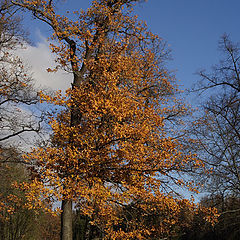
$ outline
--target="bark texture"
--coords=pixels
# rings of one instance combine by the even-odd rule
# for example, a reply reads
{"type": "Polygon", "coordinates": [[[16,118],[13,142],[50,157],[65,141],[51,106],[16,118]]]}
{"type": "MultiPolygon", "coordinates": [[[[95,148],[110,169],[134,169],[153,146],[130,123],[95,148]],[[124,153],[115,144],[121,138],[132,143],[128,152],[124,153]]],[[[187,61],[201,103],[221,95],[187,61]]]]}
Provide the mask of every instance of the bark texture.
{"type": "Polygon", "coordinates": [[[72,201],[70,200],[63,200],[62,202],[62,206],[61,223],[61,240],[72,240],[72,201]]]}

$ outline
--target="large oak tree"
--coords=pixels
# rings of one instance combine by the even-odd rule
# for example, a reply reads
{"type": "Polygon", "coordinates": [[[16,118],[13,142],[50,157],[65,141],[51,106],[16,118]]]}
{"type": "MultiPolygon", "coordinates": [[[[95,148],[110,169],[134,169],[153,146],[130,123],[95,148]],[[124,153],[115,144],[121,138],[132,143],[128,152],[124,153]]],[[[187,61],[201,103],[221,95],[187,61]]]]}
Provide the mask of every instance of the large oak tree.
{"type": "Polygon", "coordinates": [[[144,23],[138,20],[132,13],[133,0],[96,0],[88,10],[77,12],[70,18],[58,15],[55,10],[55,2],[42,0],[15,0],[13,4],[31,12],[35,18],[49,25],[53,31],[52,51],[56,54],[58,65],[56,69],[47,69],[53,71],[61,68],[73,74],[73,80],[72,87],[67,90],[66,94],[58,93],[55,97],[42,94],[42,99],[63,107],[57,116],[50,117],[50,123],[53,131],[51,141],[47,147],[37,149],[26,156],[29,161],[37,161],[34,180],[30,183],[23,184],[30,202],[29,207],[42,206],[42,199],[50,201],[62,200],[62,240],[72,240],[72,205],[73,201],[79,207],[82,213],[89,216],[92,224],[97,226],[102,232],[105,239],[145,239],[158,230],[159,234],[169,233],[172,224],[176,222],[181,205],[173,189],[174,185],[187,185],[191,189],[195,188],[190,182],[186,182],[182,177],[187,170],[194,167],[198,167],[202,164],[190,153],[186,152],[181,143],[167,130],[166,121],[174,116],[186,113],[185,107],[174,100],[175,88],[173,79],[164,66],[164,62],[167,52],[164,42],[160,38],[149,31],[144,23]],[[144,214],[158,210],[163,212],[163,218],[157,229],[152,226],[143,225],[140,221],[136,222],[134,218],[127,219],[121,212],[124,206],[132,204],[144,214]],[[121,223],[127,224],[122,228],[121,223]]]}

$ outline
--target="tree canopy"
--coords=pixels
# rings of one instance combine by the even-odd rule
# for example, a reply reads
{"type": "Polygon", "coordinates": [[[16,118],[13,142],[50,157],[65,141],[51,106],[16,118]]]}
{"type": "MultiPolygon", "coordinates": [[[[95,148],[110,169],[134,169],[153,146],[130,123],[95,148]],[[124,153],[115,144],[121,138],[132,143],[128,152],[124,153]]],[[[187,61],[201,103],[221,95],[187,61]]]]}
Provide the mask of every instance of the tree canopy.
{"type": "MultiPolygon", "coordinates": [[[[174,80],[164,64],[168,51],[163,40],[148,30],[147,26],[132,14],[133,0],[95,0],[87,11],[75,12],[72,18],[58,15],[55,9],[55,2],[42,0],[16,0],[12,4],[30,12],[36,18],[49,25],[53,32],[51,48],[56,57],[58,65],[55,69],[48,69],[48,71],[56,71],[60,68],[74,75],[72,85],[65,93],[58,92],[55,96],[39,93],[43,101],[47,101],[61,107],[58,114],[49,117],[49,123],[52,128],[51,140],[47,146],[37,148],[25,156],[26,160],[34,166],[32,181],[21,184],[26,193],[29,208],[45,207],[56,201],[62,201],[62,240],[72,239],[72,201],[78,206],[82,214],[87,215],[91,220],[91,224],[97,226],[105,239],[150,239],[157,232],[161,237],[176,231],[170,227],[181,220],[181,208],[196,209],[192,202],[180,199],[175,189],[184,186],[191,190],[196,191],[194,183],[183,178],[186,172],[202,166],[201,161],[189,151],[170,129],[167,121],[175,116],[182,116],[187,113],[187,108],[174,98],[177,91],[174,80]],[[147,225],[143,217],[155,214],[160,211],[161,223],[151,226],[147,225]],[[129,206],[142,215],[135,219],[134,212],[128,210],[129,206]],[[132,217],[126,215],[127,211],[132,217]]],[[[208,215],[211,209],[207,209],[206,219],[210,222],[214,221],[214,216],[208,215]]]]}

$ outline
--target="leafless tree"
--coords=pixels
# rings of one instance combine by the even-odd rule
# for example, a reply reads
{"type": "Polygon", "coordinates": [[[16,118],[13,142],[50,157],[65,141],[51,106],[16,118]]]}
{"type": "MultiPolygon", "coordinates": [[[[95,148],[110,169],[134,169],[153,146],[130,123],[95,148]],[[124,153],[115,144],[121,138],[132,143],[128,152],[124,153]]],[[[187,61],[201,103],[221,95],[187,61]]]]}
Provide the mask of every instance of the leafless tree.
{"type": "Polygon", "coordinates": [[[5,0],[1,0],[0,3],[0,144],[15,140],[26,136],[25,132],[38,132],[40,129],[40,124],[41,120],[34,115],[32,105],[38,104],[38,99],[37,92],[34,87],[34,83],[30,72],[24,65],[22,61],[14,52],[19,48],[23,47],[26,42],[26,35],[21,26],[21,19],[17,13],[17,8],[11,5],[9,1],[5,0]]]}
{"type": "Polygon", "coordinates": [[[194,132],[197,137],[199,145],[197,145],[205,162],[208,171],[206,184],[209,190],[215,194],[227,195],[232,194],[239,196],[240,194],[240,50],[239,45],[231,42],[228,36],[224,34],[219,43],[219,48],[223,54],[223,58],[218,65],[214,66],[212,72],[200,71],[199,74],[201,81],[198,90],[203,91],[210,90],[211,95],[210,96],[203,106],[204,114],[197,122],[194,128],[194,132]]]}

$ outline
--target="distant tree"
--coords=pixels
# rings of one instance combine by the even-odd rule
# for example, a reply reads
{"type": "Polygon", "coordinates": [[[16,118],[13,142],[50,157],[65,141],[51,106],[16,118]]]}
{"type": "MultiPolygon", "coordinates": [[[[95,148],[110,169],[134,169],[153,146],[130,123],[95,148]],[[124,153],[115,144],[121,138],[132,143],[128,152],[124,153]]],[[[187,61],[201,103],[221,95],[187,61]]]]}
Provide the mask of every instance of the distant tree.
{"type": "Polygon", "coordinates": [[[27,201],[23,191],[14,187],[16,182],[20,183],[29,181],[29,172],[25,165],[22,163],[21,154],[17,152],[17,150],[12,147],[10,148],[1,148],[1,156],[4,156],[5,162],[1,161],[0,168],[0,240],[48,240],[50,239],[55,240],[59,240],[60,219],[59,216],[54,216],[45,213],[40,209],[34,210],[26,207],[27,201]]]}
{"type": "MultiPolygon", "coordinates": [[[[28,191],[27,197],[34,207],[40,206],[44,200],[50,203],[56,200],[62,200],[62,217],[61,240],[72,240],[72,202],[74,201],[84,215],[88,216],[92,224],[98,228],[106,239],[146,239],[157,231],[162,234],[170,232],[174,216],[178,214],[181,208],[174,186],[187,186],[193,190],[194,184],[182,178],[186,171],[202,166],[197,158],[188,152],[184,152],[182,145],[167,129],[165,121],[173,116],[186,114],[187,109],[178,102],[174,102],[176,90],[173,79],[164,65],[167,50],[163,41],[157,36],[148,31],[146,26],[131,14],[133,0],[99,0],[93,1],[92,7],[73,16],[72,20],[64,15],[60,16],[55,11],[54,2],[45,0],[35,1],[15,0],[13,4],[31,12],[35,18],[46,23],[52,28],[54,42],[51,46],[53,52],[57,54],[58,67],[48,71],[54,71],[61,68],[73,74],[73,81],[72,88],[67,90],[66,96],[59,93],[54,97],[42,94],[42,98],[64,108],[56,117],[52,116],[50,122],[53,132],[50,144],[42,148],[38,148],[27,156],[27,160],[37,162],[35,177],[31,183],[26,183],[21,186],[28,191]],[[162,216],[162,223],[153,228],[132,217],[127,223],[130,227],[124,228],[115,228],[127,219],[120,213],[124,206],[128,206],[135,201],[138,209],[144,214],[159,209],[165,212],[162,216]]],[[[191,203],[186,201],[190,207],[191,203]]]]}
{"type": "Polygon", "coordinates": [[[0,180],[0,239],[4,240],[35,239],[31,235],[37,235],[36,228],[35,229],[37,217],[34,211],[25,207],[26,201],[23,191],[18,190],[13,186],[14,182],[20,182],[29,180],[27,169],[23,164],[25,163],[18,148],[19,142],[27,139],[25,133],[30,132],[38,132],[40,128],[41,119],[34,115],[32,110],[29,106],[35,105],[40,100],[34,87],[33,81],[31,74],[22,61],[15,53],[16,50],[23,48],[26,43],[26,35],[22,27],[21,19],[18,14],[17,8],[12,5],[9,0],[1,0],[0,3],[0,180]]]}
{"type": "Polygon", "coordinates": [[[240,192],[240,51],[238,44],[234,44],[229,40],[228,36],[224,35],[219,42],[219,47],[224,55],[224,57],[219,64],[213,67],[213,73],[207,73],[202,70],[199,74],[202,79],[199,89],[201,91],[209,90],[211,95],[203,106],[204,114],[197,122],[195,126],[195,134],[200,143],[201,155],[204,160],[206,167],[210,174],[207,175],[207,185],[212,193],[220,195],[234,195],[239,196],[240,192]]]}
{"type": "Polygon", "coordinates": [[[240,198],[236,196],[232,195],[233,196],[230,195],[224,198],[220,195],[212,195],[203,199],[202,198],[202,203],[206,206],[213,206],[218,209],[218,211],[220,215],[218,221],[218,222],[214,227],[214,234],[216,237],[216,239],[222,240],[229,239],[227,240],[232,240],[239,239],[240,237],[240,230],[239,232],[240,226],[240,198]]]}
{"type": "MultiPolygon", "coordinates": [[[[35,229],[33,222],[35,222],[35,218],[36,216],[33,211],[28,209],[24,207],[25,201],[24,194],[21,190],[17,190],[13,185],[15,181],[19,182],[26,181],[28,178],[26,173],[26,169],[19,164],[5,163],[1,163],[0,170],[0,227],[0,240],[11,240],[28,239],[29,235],[33,234],[35,229]]],[[[12,155],[15,160],[20,157],[18,153],[12,149],[9,149],[9,154],[7,149],[1,148],[1,155],[8,155],[9,161],[12,155]]]]}
{"type": "Polygon", "coordinates": [[[233,196],[228,196],[224,199],[219,195],[210,195],[212,196],[207,196],[202,199],[200,205],[208,208],[213,207],[217,209],[219,215],[218,222],[213,226],[205,221],[204,220],[202,213],[195,214],[187,228],[185,229],[185,233],[179,238],[182,240],[192,240],[190,239],[203,240],[207,239],[210,240],[236,240],[240,238],[240,225],[239,221],[240,217],[240,198],[233,196]]]}
{"type": "Polygon", "coordinates": [[[205,165],[205,169],[200,176],[209,195],[206,199],[206,203],[217,208],[220,214],[219,221],[213,231],[205,231],[206,234],[211,234],[212,238],[208,237],[208,239],[239,239],[239,218],[240,210],[239,205],[234,203],[231,207],[230,201],[234,199],[235,203],[239,201],[240,193],[240,51],[239,44],[234,44],[227,35],[223,35],[219,42],[219,48],[222,54],[222,58],[219,63],[213,67],[211,72],[201,71],[199,73],[201,80],[195,89],[201,92],[206,92],[206,100],[202,105],[203,115],[195,122],[193,132],[197,139],[192,146],[200,155],[205,165]]]}
{"type": "Polygon", "coordinates": [[[26,35],[23,30],[21,24],[21,18],[16,14],[17,10],[8,0],[1,0],[0,3],[0,145],[10,140],[13,141],[14,138],[24,136],[23,134],[27,132],[38,132],[40,128],[39,122],[33,114],[26,106],[36,104],[38,100],[37,92],[34,88],[33,80],[31,74],[18,56],[16,56],[15,51],[23,46],[26,42],[26,35]]]}

